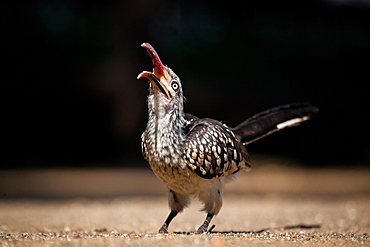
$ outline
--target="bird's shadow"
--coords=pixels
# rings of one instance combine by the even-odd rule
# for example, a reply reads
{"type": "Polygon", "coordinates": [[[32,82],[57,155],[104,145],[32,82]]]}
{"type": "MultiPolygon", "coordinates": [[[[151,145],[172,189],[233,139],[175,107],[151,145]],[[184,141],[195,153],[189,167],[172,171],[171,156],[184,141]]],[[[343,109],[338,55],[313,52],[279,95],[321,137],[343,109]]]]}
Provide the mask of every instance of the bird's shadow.
{"type": "MultiPolygon", "coordinates": [[[[228,234],[260,234],[264,232],[271,231],[279,230],[282,231],[297,229],[307,229],[305,230],[314,229],[318,229],[322,226],[318,225],[312,225],[299,224],[295,225],[292,225],[279,227],[267,228],[262,229],[253,231],[237,231],[233,230],[229,231],[213,231],[213,230],[215,227],[215,225],[212,225],[208,231],[208,233],[228,234]]],[[[195,232],[173,232],[176,234],[183,234],[188,235],[193,233],[195,232]]]]}

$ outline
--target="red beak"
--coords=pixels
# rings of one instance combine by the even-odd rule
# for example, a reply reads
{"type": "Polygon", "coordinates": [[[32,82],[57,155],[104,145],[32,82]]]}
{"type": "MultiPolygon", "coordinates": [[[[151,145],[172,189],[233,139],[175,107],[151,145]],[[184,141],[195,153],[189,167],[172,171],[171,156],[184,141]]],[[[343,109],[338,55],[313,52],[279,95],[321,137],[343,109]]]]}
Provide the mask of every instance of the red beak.
{"type": "Polygon", "coordinates": [[[171,95],[168,91],[167,87],[169,87],[170,81],[171,80],[166,68],[161,61],[157,53],[152,46],[148,43],[144,43],[140,46],[145,48],[150,56],[151,59],[153,64],[153,72],[154,73],[145,71],[140,73],[137,78],[138,79],[145,77],[146,78],[150,80],[154,86],[158,88],[164,94],[165,94],[168,99],[170,99],[171,95]]]}
{"type": "Polygon", "coordinates": [[[158,77],[158,78],[165,77],[165,67],[161,61],[157,53],[153,47],[148,43],[144,43],[140,46],[145,48],[150,56],[151,59],[153,64],[154,71],[154,75],[158,77]]]}

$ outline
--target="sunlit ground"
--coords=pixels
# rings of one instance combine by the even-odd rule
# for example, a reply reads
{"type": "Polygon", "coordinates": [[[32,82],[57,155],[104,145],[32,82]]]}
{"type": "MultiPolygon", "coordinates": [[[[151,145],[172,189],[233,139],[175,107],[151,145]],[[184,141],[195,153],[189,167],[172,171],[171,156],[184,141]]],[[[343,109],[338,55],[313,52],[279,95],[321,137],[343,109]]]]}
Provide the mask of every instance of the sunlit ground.
{"type": "Polygon", "coordinates": [[[168,235],[157,235],[156,232],[169,212],[165,188],[156,178],[149,169],[65,169],[14,171],[0,171],[0,190],[2,197],[0,201],[0,246],[48,246],[52,244],[56,246],[74,245],[95,246],[145,245],[220,246],[263,245],[268,242],[281,246],[296,243],[331,245],[362,245],[370,244],[370,182],[370,169],[312,169],[293,166],[282,166],[273,160],[257,160],[251,172],[241,174],[235,183],[228,184],[224,194],[224,205],[220,213],[212,222],[215,226],[212,233],[200,236],[193,233],[203,221],[205,216],[204,212],[199,211],[201,205],[196,199],[182,214],[175,218],[169,229],[172,233],[168,235]]]}

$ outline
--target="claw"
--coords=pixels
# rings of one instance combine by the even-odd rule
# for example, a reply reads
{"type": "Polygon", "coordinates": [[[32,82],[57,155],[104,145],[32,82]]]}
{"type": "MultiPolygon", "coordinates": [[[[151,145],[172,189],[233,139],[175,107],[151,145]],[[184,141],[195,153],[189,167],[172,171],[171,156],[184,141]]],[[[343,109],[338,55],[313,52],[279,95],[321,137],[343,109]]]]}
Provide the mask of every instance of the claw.
{"type": "MultiPolygon", "coordinates": [[[[214,216],[215,215],[211,213],[207,213],[207,214],[206,218],[204,222],[198,229],[196,233],[198,234],[202,234],[208,232],[207,230],[210,222],[214,216]]],[[[213,226],[209,229],[212,230],[214,227],[213,226]]]]}
{"type": "Polygon", "coordinates": [[[167,224],[163,224],[163,225],[159,230],[158,232],[162,234],[167,234],[168,233],[167,224]]]}
{"type": "Polygon", "coordinates": [[[201,225],[198,229],[196,233],[197,234],[202,234],[207,232],[207,227],[206,227],[203,225],[201,225]]]}

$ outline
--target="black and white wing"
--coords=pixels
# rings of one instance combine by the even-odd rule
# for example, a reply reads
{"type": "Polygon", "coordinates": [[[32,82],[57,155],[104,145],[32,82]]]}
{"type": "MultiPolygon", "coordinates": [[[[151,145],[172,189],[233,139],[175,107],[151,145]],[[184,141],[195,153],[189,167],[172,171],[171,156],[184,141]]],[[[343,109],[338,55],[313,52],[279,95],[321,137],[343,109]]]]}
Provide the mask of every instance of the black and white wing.
{"type": "Polygon", "coordinates": [[[250,163],[248,154],[245,148],[235,136],[231,129],[216,120],[210,119],[197,119],[192,121],[185,139],[183,147],[183,157],[187,162],[187,166],[199,176],[206,179],[210,179],[217,177],[232,175],[240,170],[250,170],[250,163]]]}

